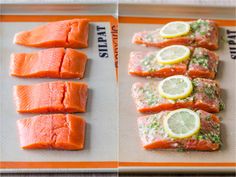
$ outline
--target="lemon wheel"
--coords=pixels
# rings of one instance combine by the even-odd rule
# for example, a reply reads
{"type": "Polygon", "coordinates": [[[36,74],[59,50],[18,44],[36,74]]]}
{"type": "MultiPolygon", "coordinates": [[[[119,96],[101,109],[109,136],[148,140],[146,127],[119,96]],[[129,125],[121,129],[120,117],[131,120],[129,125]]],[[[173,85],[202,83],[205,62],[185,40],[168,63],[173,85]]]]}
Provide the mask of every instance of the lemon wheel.
{"type": "Polygon", "coordinates": [[[180,138],[186,138],[190,137],[199,132],[200,128],[200,119],[199,115],[195,112],[189,109],[177,109],[179,110],[172,111],[165,117],[163,121],[164,129],[170,137],[182,139],[180,138]]]}

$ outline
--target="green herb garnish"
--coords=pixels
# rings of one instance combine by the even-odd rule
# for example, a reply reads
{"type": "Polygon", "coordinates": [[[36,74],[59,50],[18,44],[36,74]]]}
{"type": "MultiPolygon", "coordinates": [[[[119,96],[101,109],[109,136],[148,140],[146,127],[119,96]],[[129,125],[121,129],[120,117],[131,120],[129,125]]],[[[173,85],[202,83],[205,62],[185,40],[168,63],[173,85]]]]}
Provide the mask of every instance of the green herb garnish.
{"type": "Polygon", "coordinates": [[[209,56],[207,55],[206,55],[199,57],[193,56],[193,57],[190,62],[193,64],[196,64],[201,66],[207,69],[208,68],[208,64],[209,56]]]}
{"type": "Polygon", "coordinates": [[[193,32],[197,32],[202,35],[206,35],[209,29],[209,22],[205,20],[200,20],[202,19],[198,20],[197,21],[190,24],[191,29],[193,32]]]}
{"type": "Polygon", "coordinates": [[[225,105],[222,100],[220,100],[219,107],[220,111],[224,110],[225,109],[225,105]]]}
{"type": "Polygon", "coordinates": [[[220,136],[213,133],[211,133],[207,134],[208,137],[213,143],[222,144],[220,137],[220,136]]]}
{"type": "Polygon", "coordinates": [[[208,115],[205,119],[208,121],[212,120],[211,119],[211,115],[208,115]]]}
{"type": "Polygon", "coordinates": [[[204,93],[210,98],[214,98],[216,94],[216,92],[213,86],[211,85],[207,85],[204,89],[204,93]]]}
{"type": "Polygon", "coordinates": [[[155,69],[155,65],[152,63],[156,62],[153,60],[157,60],[155,58],[155,56],[156,55],[152,54],[147,56],[141,61],[141,65],[146,69],[144,70],[148,70],[149,72],[153,72],[157,69],[155,69]]]}

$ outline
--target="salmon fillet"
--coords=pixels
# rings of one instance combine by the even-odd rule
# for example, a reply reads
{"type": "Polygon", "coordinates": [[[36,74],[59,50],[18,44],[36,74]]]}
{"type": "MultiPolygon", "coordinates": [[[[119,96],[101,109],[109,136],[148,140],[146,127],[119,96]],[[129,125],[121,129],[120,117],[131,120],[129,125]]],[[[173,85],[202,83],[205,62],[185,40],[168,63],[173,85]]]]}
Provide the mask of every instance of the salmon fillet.
{"type": "Polygon", "coordinates": [[[53,22],[40,26],[34,28],[28,31],[23,31],[16,34],[15,35],[14,39],[14,43],[26,46],[35,47],[47,48],[52,47],[56,47],[77,48],[84,48],[88,47],[88,33],[89,21],[86,19],[71,19],[73,20],[68,20],[53,22]]]}
{"type": "Polygon", "coordinates": [[[73,49],[55,48],[50,48],[52,49],[47,49],[32,53],[15,53],[11,55],[10,73],[12,76],[23,77],[32,77],[36,78],[40,77],[61,78],[83,78],[87,61],[87,57],[84,53],[77,51],[73,49]]]}
{"type": "Polygon", "coordinates": [[[185,75],[185,74],[192,78],[199,78],[197,77],[203,78],[214,79],[216,74],[219,61],[219,57],[218,56],[215,52],[202,48],[196,48],[191,50],[192,55],[189,60],[186,60],[180,63],[174,64],[163,65],[159,63],[156,57],[157,52],[147,52],[145,51],[131,52],[128,66],[128,70],[129,74],[134,75],[146,77],[147,76],[164,78],[167,77],[174,75],[185,75]]]}
{"type": "Polygon", "coordinates": [[[20,139],[20,144],[23,149],[52,149],[73,150],[79,150],[84,148],[85,134],[85,130],[86,124],[85,120],[77,116],[70,114],[64,115],[66,114],[51,114],[49,115],[41,115],[28,118],[20,119],[17,121],[17,125],[20,139]]]}
{"type": "Polygon", "coordinates": [[[162,78],[167,77],[174,75],[182,75],[186,74],[188,61],[185,61],[181,63],[172,65],[163,65],[159,63],[158,62],[155,57],[156,57],[156,52],[149,52],[139,51],[137,52],[131,52],[130,57],[128,68],[129,75],[130,74],[140,76],[147,76],[158,77],[162,78]]]}
{"type": "Polygon", "coordinates": [[[139,133],[142,144],[145,149],[167,149],[172,148],[182,150],[190,150],[209,151],[213,151],[219,149],[221,144],[220,131],[220,120],[216,115],[208,113],[199,109],[197,112],[199,114],[201,127],[198,133],[188,138],[178,139],[171,138],[164,130],[163,121],[164,117],[168,114],[168,111],[164,111],[157,114],[150,115],[138,118],[138,125],[139,133]]]}
{"type": "Polygon", "coordinates": [[[158,91],[158,82],[150,82],[142,83],[138,82],[133,84],[132,89],[132,98],[133,96],[138,111],[143,113],[148,112],[159,112],[167,110],[172,110],[180,108],[190,108],[201,109],[205,111],[210,112],[216,113],[223,109],[223,103],[221,100],[219,92],[221,91],[216,81],[211,80],[207,79],[202,79],[198,78],[193,80],[193,92],[189,97],[182,99],[173,100],[165,98],[160,95],[158,91]]]}
{"type": "Polygon", "coordinates": [[[224,105],[220,97],[220,90],[218,82],[217,82],[214,80],[205,79],[201,78],[197,78],[192,81],[194,88],[193,94],[194,100],[194,108],[205,110],[208,112],[218,112],[224,109],[224,105]]]}
{"type": "Polygon", "coordinates": [[[88,92],[88,88],[87,84],[83,83],[73,82],[69,82],[55,81],[57,82],[52,82],[36,84],[32,85],[18,85],[14,87],[14,94],[17,111],[21,113],[42,113],[59,112],[63,113],[68,112],[68,113],[79,112],[86,112],[86,105],[88,92]]]}
{"type": "Polygon", "coordinates": [[[160,33],[161,28],[154,31],[146,31],[135,33],[133,37],[132,42],[136,44],[142,44],[148,47],[156,47],[161,48],[166,47],[172,45],[183,45],[190,46],[208,48],[206,49],[214,50],[218,49],[219,45],[218,44],[218,40],[219,36],[218,27],[216,23],[212,21],[200,19],[189,23],[191,24],[190,25],[191,31],[187,35],[179,37],[168,39],[162,38],[159,33],[160,33]]]}
{"type": "Polygon", "coordinates": [[[192,78],[205,78],[214,79],[217,72],[218,62],[219,64],[219,58],[217,54],[215,52],[207,50],[208,49],[202,48],[195,48],[195,49],[189,63],[188,70],[187,74],[192,78]]]}

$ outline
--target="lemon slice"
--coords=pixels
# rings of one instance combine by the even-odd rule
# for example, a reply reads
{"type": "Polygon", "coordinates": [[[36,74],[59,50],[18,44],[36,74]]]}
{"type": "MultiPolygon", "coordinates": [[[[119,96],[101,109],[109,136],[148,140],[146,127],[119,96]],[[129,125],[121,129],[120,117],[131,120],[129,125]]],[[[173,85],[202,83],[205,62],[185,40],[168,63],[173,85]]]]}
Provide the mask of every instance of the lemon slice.
{"type": "Polygon", "coordinates": [[[165,79],[160,82],[158,90],[160,94],[162,97],[174,100],[178,99],[182,99],[188,97],[192,92],[193,88],[191,80],[187,77],[182,75],[175,75],[177,76],[172,76],[165,79]]]}
{"type": "Polygon", "coordinates": [[[160,36],[164,38],[173,38],[181,36],[186,35],[190,32],[190,24],[185,22],[177,21],[176,22],[172,22],[168,23],[161,28],[160,32],[160,36]]]}
{"type": "Polygon", "coordinates": [[[172,111],[165,117],[163,121],[164,129],[170,137],[177,138],[186,138],[190,137],[195,134],[200,130],[200,119],[199,115],[195,112],[189,109],[177,109],[179,110],[172,111]]]}
{"type": "Polygon", "coordinates": [[[174,64],[182,62],[190,58],[190,49],[188,47],[181,45],[174,45],[163,48],[159,51],[156,56],[158,62],[165,65],[166,64],[174,64]]]}

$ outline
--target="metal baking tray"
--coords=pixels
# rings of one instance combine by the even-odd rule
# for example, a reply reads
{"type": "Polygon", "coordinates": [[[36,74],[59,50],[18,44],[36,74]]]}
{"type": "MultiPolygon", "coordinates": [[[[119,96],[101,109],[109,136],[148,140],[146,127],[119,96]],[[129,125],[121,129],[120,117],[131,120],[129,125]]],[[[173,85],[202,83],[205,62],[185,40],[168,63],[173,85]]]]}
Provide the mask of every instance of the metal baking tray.
{"type": "Polygon", "coordinates": [[[230,38],[227,34],[227,30],[236,31],[235,12],[235,8],[206,7],[176,6],[133,4],[120,4],[119,7],[119,168],[120,172],[176,172],[215,172],[234,172],[236,165],[236,115],[235,111],[236,93],[235,91],[236,87],[236,60],[231,57],[235,50],[234,46],[229,44],[229,40],[236,42],[235,36],[230,38]],[[222,118],[222,132],[223,146],[220,151],[212,152],[198,152],[194,151],[188,152],[180,152],[165,150],[159,150],[149,151],[143,149],[138,135],[137,118],[143,114],[137,113],[135,105],[131,96],[131,87],[133,83],[138,81],[143,82],[148,79],[128,75],[128,65],[129,55],[131,51],[157,51],[157,48],[149,48],[139,45],[131,44],[132,37],[135,32],[147,30],[153,30],[170,21],[199,19],[198,18],[210,19],[215,20],[220,24],[220,48],[217,52],[220,57],[220,62],[219,71],[216,79],[218,80],[222,89],[222,95],[227,108],[218,115],[222,118]]]}
{"type": "MultiPolygon", "coordinates": [[[[11,172],[11,173],[28,172],[115,172],[117,168],[117,129],[118,125],[117,104],[117,86],[115,62],[117,62],[116,46],[117,36],[117,17],[116,4],[81,4],[2,4],[1,8],[0,49],[0,140],[0,168],[2,173],[11,172]],[[87,112],[79,115],[85,118],[87,125],[86,132],[85,149],[80,151],[39,150],[22,150],[19,144],[19,140],[16,128],[16,120],[34,115],[17,114],[13,98],[13,86],[20,84],[29,84],[53,81],[59,79],[20,79],[9,75],[10,54],[14,52],[28,52],[37,51],[41,49],[20,46],[12,43],[15,32],[27,30],[50,21],[64,20],[74,18],[87,18],[91,20],[89,34],[89,47],[80,51],[87,53],[89,59],[86,68],[85,78],[80,80],[87,83],[89,87],[89,96],[87,106],[87,112]],[[108,58],[103,58],[99,56],[99,52],[97,26],[101,26],[105,28],[107,46],[108,54],[108,58]]],[[[79,81],[74,78],[73,81],[79,81]]]]}

